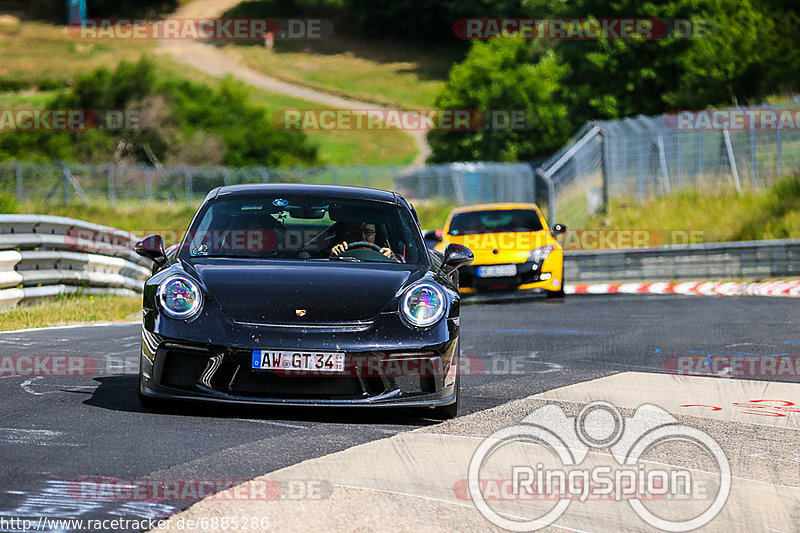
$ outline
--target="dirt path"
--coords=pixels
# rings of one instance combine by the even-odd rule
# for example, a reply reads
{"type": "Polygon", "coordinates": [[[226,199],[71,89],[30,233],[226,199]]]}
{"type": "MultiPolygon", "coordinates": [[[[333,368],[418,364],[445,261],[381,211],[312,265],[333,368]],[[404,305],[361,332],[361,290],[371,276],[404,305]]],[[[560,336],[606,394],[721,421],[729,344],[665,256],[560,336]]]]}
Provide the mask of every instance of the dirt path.
{"type": "MultiPolygon", "coordinates": [[[[215,77],[230,75],[252,86],[336,108],[364,110],[387,108],[375,104],[346,99],[305,87],[291,84],[270,76],[260,73],[238,63],[233,59],[212,45],[200,42],[185,40],[160,41],[160,47],[178,61],[215,77]]],[[[219,16],[242,0],[196,0],[179,8],[172,16],[178,18],[213,18],[219,16]]],[[[413,165],[423,165],[431,151],[426,139],[426,130],[406,131],[414,140],[418,150],[413,165]]]]}

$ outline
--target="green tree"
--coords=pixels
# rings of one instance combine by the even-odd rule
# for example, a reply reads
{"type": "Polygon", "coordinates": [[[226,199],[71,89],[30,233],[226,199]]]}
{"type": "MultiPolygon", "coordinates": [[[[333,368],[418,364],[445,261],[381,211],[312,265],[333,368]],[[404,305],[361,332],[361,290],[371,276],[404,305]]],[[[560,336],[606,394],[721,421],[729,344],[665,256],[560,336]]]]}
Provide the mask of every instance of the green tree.
{"type": "Polygon", "coordinates": [[[545,154],[552,150],[552,139],[564,139],[562,132],[572,133],[588,120],[615,119],[641,114],[653,115],[680,108],[700,108],[759,102],[772,94],[789,92],[800,88],[800,21],[795,0],[765,0],[755,3],[750,0],[660,0],[641,3],[637,0],[617,0],[611,4],[604,0],[523,0],[521,6],[532,18],[588,19],[619,19],[642,18],[661,19],[670,30],[675,19],[691,20],[695,29],[700,28],[706,33],[686,38],[569,40],[553,41],[510,41],[498,39],[473,46],[465,60],[453,67],[450,80],[439,99],[440,105],[462,104],[470,94],[481,105],[489,103],[496,108],[512,107],[520,102],[514,91],[499,91],[486,98],[486,83],[497,85],[497,77],[515,80],[515,73],[537,72],[544,68],[541,50],[551,46],[562,65],[569,66],[560,77],[549,77],[551,94],[544,97],[543,104],[569,111],[550,115],[551,120],[562,122],[550,125],[551,136],[503,136],[504,148],[498,151],[495,144],[478,135],[483,142],[477,144],[475,138],[432,132],[429,137],[434,150],[432,161],[444,161],[456,156],[460,158],[500,159],[518,154],[545,154]]]}
{"type": "Polygon", "coordinates": [[[567,139],[567,107],[560,100],[560,80],[569,70],[553,50],[535,49],[523,40],[497,40],[473,43],[466,59],[451,70],[449,80],[437,99],[436,106],[442,109],[471,109],[483,111],[500,110],[525,110],[527,129],[521,130],[432,131],[427,135],[433,151],[430,162],[439,162],[477,159],[499,161],[519,161],[551,153],[567,139]]]}

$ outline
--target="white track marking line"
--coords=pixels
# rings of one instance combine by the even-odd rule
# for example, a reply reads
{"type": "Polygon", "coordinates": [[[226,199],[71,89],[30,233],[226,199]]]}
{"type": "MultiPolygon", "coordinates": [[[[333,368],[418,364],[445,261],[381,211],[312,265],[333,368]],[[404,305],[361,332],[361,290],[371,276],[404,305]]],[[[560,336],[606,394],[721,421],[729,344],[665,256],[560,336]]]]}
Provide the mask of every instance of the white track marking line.
{"type": "MultiPolygon", "coordinates": [[[[332,486],[341,488],[399,495],[412,498],[441,503],[458,506],[474,510],[476,510],[475,504],[457,502],[449,500],[414,494],[401,491],[363,487],[340,484],[332,484],[332,486]]],[[[554,524],[547,523],[547,525],[553,527],[577,533],[591,533],[585,530],[580,530],[554,524]]],[[[502,515],[507,517],[526,521],[530,518],[515,515],[503,512],[502,515]]]]}
{"type": "Polygon", "coordinates": [[[10,428],[0,428],[0,442],[7,444],[37,445],[42,446],[60,446],[79,447],[83,444],[54,441],[54,439],[59,439],[63,437],[65,433],[49,430],[10,428]]]}
{"type": "Polygon", "coordinates": [[[81,392],[84,390],[94,390],[98,388],[98,385],[75,386],[70,386],[58,384],[49,384],[45,383],[39,385],[47,387],[53,387],[61,389],[56,391],[36,392],[31,386],[35,382],[44,378],[44,376],[38,376],[26,380],[20,384],[21,388],[27,393],[36,396],[42,396],[48,394],[57,394],[61,392],[81,392]]]}
{"type": "Polygon", "coordinates": [[[58,330],[95,327],[118,326],[126,326],[136,324],[141,324],[141,321],[132,321],[130,322],[110,322],[86,324],[82,324],[59,326],[53,326],[37,328],[30,328],[4,331],[0,331],[0,335],[16,333],[33,332],[39,331],[58,330]]]}

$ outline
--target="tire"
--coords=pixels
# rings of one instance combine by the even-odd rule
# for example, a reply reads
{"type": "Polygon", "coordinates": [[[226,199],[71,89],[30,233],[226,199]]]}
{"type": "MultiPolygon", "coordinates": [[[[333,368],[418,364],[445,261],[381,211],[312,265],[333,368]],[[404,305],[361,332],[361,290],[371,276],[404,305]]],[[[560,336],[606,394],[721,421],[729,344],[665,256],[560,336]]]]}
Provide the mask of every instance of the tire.
{"type": "Polygon", "coordinates": [[[456,401],[449,405],[440,407],[436,407],[434,410],[433,418],[440,420],[449,420],[457,417],[458,411],[458,392],[457,394],[456,401]]]}
{"type": "Polygon", "coordinates": [[[432,418],[439,420],[447,420],[457,418],[460,394],[460,375],[457,375],[454,388],[456,397],[454,402],[450,405],[442,406],[434,408],[434,412],[432,418]]]}

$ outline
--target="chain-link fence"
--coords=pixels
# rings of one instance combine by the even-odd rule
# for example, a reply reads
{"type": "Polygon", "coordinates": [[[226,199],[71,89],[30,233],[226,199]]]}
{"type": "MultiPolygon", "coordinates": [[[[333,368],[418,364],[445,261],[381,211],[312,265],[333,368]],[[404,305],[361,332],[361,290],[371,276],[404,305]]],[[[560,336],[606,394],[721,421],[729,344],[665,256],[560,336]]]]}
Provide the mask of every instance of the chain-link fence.
{"type": "Polygon", "coordinates": [[[409,170],[399,175],[394,185],[396,190],[408,198],[417,199],[425,199],[434,198],[443,199],[458,205],[494,202],[534,202],[536,195],[536,185],[532,167],[527,164],[512,164],[476,162],[433,165],[409,170]]]}
{"type": "MultiPolygon", "coordinates": [[[[689,116],[689,128],[682,128],[675,115],[630,118],[618,121],[591,122],[582,127],[564,148],[547,160],[521,164],[475,162],[413,167],[385,166],[250,168],[130,165],[0,162],[0,191],[15,195],[18,199],[37,198],[55,202],[86,201],[93,197],[106,198],[112,205],[120,199],[183,201],[195,203],[216,186],[246,183],[297,183],[354,185],[397,191],[411,200],[436,200],[455,205],[494,202],[536,202],[547,208],[549,221],[582,228],[613,197],[629,197],[639,200],[688,188],[714,193],[727,190],[746,191],[766,188],[773,180],[800,169],[800,110],[792,109],[796,117],[794,128],[747,128],[729,129],[696,127],[689,116]]],[[[737,110],[721,110],[707,113],[730,113],[737,110]]]]}
{"type": "Polygon", "coordinates": [[[63,203],[101,198],[112,204],[124,199],[197,202],[216,186],[250,183],[297,183],[354,185],[396,191],[413,200],[437,200],[458,205],[471,203],[513,201],[533,201],[535,183],[531,166],[527,164],[480,163],[457,163],[424,167],[370,166],[336,167],[297,167],[276,169],[264,167],[233,168],[229,167],[211,167],[123,165],[99,165],[27,163],[9,161],[0,163],[0,190],[14,195],[21,200],[31,198],[63,203]]]}
{"type": "MultiPolygon", "coordinates": [[[[794,128],[765,127],[764,119],[769,107],[705,111],[679,115],[643,116],[616,121],[600,121],[586,124],[565,147],[536,170],[540,202],[547,205],[551,219],[579,228],[612,197],[631,197],[639,200],[683,189],[698,189],[711,194],[733,190],[740,192],[765,189],[775,180],[800,168],[800,125],[793,118],[794,128]],[[720,128],[719,115],[733,126],[729,129],[720,128]],[[758,123],[749,122],[753,115],[758,119],[758,123]],[[738,128],[735,123],[737,114],[740,119],[738,128]]],[[[773,125],[785,124],[785,111],[773,125]]],[[[790,109],[790,118],[800,116],[800,110],[790,109]]]]}

